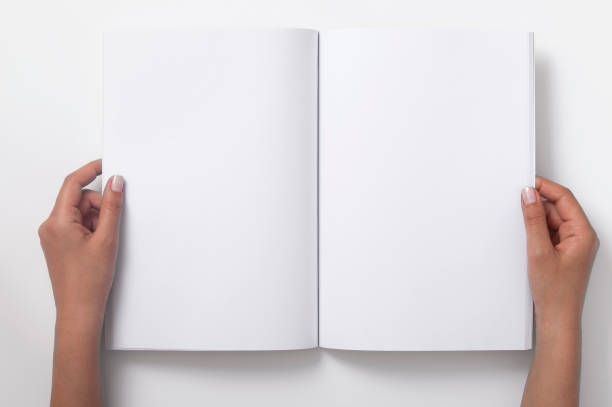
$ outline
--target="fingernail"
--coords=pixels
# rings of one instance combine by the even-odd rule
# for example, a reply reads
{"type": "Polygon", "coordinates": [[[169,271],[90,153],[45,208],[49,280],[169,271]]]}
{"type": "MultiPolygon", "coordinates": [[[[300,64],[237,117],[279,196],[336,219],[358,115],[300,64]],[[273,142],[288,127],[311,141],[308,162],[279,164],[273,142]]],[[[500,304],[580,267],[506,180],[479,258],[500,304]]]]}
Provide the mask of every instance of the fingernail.
{"type": "Polygon", "coordinates": [[[535,190],[533,187],[527,186],[529,187],[525,187],[522,191],[522,199],[525,205],[529,205],[535,203],[536,201],[536,195],[535,190]]]}
{"type": "Polygon", "coordinates": [[[111,184],[111,190],[115,192],[122,192],[124,187],[124,178],[120,175],[114,175],[111,184]]]}

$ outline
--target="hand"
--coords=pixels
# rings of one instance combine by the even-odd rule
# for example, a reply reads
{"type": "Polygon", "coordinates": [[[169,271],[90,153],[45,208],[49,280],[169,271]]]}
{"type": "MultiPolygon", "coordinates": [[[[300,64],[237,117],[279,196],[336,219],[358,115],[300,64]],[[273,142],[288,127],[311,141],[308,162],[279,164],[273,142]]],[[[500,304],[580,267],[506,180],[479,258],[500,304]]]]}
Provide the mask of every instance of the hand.
{"type": "Polygon", "coordinates": [[[100,381],[99,354],[101,330],[108,296],[113,280],[117,255],[119,228],[123,199],[123,178],[115,175],[107,182],[103,197],[100,193],[82,189],[101,173],[101,159],[88,164],[66,177],[50,216],[39,228],[39,235],[47,263],[56,305],[56,325],[51,406],[73,407],[95,407],[103,405],[100,381]]]}
{"type": "Polygon", "coordinates": [[[599,245],[598,238],[581,207],[568,189],[542,178],[537,178],[536,189],[528,187],[522,191],[522,204],[527,237],[528,273],[535,309],[536,341],[534,360],[525,387],[522,407],[577,407],[579,402],[579,390],[581,339],[581,316],[591,268],[599,245]]]}
{"type": "Polygon", "coordinates": [[[47,263],[56,305],[57,322],[73,321],[99,331],[102,325],[107,300],[113,279],[117,254],[118,234],[123,198],[123,177],[113,176],[106,185],[104,196],[97,192],[82,189],[101,173],[101,160],[96,160],[84,166],[66,177],[50,216],[39,228],[39,235],[47,263]]]}
{"type": "Polygon", "coordinates": [[[586,290],[591,269],[599,244],[598,239],[585,214],[571,192],[567,189],[546,179],[537,177],[536,188],[524,188],[522,195],[524,217],[527,235],[528,273],[535,307],[536,327],[539,334],[543,334],[542,329],[572,329],[579,328],[586,290]]]}

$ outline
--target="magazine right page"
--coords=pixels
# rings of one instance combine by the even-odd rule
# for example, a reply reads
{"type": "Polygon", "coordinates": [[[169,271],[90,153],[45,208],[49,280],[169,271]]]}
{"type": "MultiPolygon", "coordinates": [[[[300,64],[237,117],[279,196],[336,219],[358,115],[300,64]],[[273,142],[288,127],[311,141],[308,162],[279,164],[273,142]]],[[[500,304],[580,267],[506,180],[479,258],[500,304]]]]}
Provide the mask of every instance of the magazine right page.
{"type": "Polygon", "coordinates": [[[534,182],[534,121],[533,42],[531,33],[456,31],[418,31],[398,29],[346,29],[320,33],[319,102],[320,171],[319,316],[320,347],[365,350],[473,350],[530,349],[532,344],[532,305],[527,276],[524,232],[520,201],[521,188],[534,182]]]}

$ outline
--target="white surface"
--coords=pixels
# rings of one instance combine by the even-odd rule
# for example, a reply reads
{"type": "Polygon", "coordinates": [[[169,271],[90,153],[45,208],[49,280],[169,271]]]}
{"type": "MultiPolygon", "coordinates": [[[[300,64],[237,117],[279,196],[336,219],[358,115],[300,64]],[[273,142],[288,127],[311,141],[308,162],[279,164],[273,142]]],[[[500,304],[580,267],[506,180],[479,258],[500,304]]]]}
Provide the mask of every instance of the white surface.
{"type": "Polygon", "coordinates": [[[103,178],[119,172],[127,180],[125,205],[116,279],[106,322],[106,345],[114,349],[217,350],[266,350],[314,348],[318,345],[317,296],[317,79],[318,33],[310,30],[193,31],[108,32],[104,38],[104,137],[103,178]]]}
{"type": "Polygon", "coordinates": [[[460,31],[382,30],[331,30],[320,34],[320,170],[319,174],[320,252],[320,346],[328,348],[366,350],[522,350],[531,348],[532,302],[528,286],[522,213],[515,200],[521,188],[534,182],[533,154],[532,37],[527,33],[460,31]],[[480,186],[486,186],[486,194],[474,190],[480,186]]]}
{"type": "MultiPolygon", "coordinates": [[[[177,0],[129,0],[100,2],[23,0],[1,2],[0,9],[0,237],[0,405],[41,406],[48,402],[52,356],[54,304],[36,232],[37,225],[48,215],[64,175],[86,161],[102,155],[102,31],[112,25],[258,25],[328,27],[401,25],[408,26],[506,28],[536,32],[537,172],[572,187],[598,231],[602,244],[593,272],[584,315],[582,389],[582,406],[594,407],[612,405],[612,254],[612,193],[610,152],[612,148],[612,70],[610,9],[607,1],[570,2],[531,0],[500,2],[486,0],[458,1],[341,0],[287,1],[218,0],[209,2],[177,0]]],[[[311,350],[273,353],[185,353],[108,351],[104,353],[105,388],[109,406],[230,405],[304,406],[323,405],[346,406],[518,406],[532,352],[381,353],[311,350]]],[[[475,192],[487,193],[477,185],[475,192]]]]}

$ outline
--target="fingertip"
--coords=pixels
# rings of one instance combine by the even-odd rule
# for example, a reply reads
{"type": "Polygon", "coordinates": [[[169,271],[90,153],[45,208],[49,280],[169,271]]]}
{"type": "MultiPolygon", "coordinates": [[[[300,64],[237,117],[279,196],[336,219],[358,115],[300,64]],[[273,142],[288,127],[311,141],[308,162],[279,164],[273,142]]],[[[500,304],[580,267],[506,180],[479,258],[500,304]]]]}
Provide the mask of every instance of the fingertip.
{"type": "Polygon", "coordinates": [[[542,183],[544,179],[542,177],[538,176],[536,176],[535,181],[535,188],[538,189],[540,188],[542,183]]]}
{"type": "Polygon", "coordinates": [[[113,175],[107,180],[105,190],[103,196],[95,233],[107,242],[116,242],[124,200],[123,192],[125,187],[125,183],[124,178],[120,175],[113,175]]]}
{"type": "Polygon", "coordinates": [[[525,186],[521,192],[522,201],[525,207],[533,204],[537,202],[538,196],[537,197],[537,192],[534,188],[530,186],[525,186]]]}
{"type": "Polygon", "coordinates": [[[107,180],[104,189],[104,193],[111,192],[118,193],[122,193],[125,188],[125,178],[120,175],[116,174],[111,176],[107,180]]]}
{"type": "Polygon", "coordinates": [[[123,176],[119,175],[115,175],[111,178],[110,183],[110,188],[113,192],[117,192],[119,193],[123,192],[125,183],[123,176]]]}
{"type": "Polygon", "coordinates": [[[95,168],[96,175],[100,175],[102,172],[102,159],[98,158],[98,159],[93,160],[88,163],[87,166],[93,166],[94,170],[95,168]]]}

